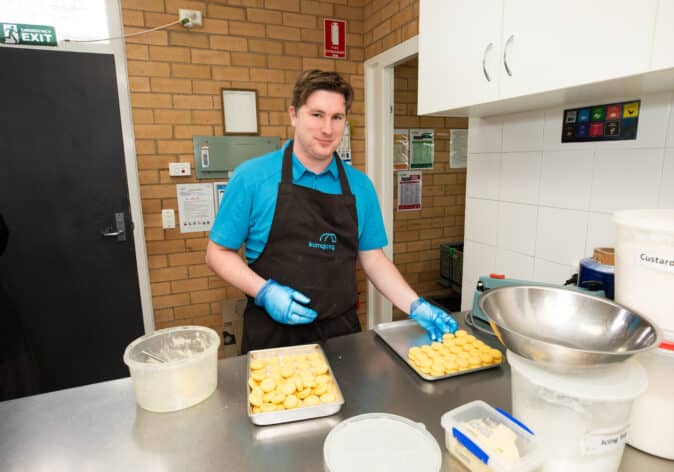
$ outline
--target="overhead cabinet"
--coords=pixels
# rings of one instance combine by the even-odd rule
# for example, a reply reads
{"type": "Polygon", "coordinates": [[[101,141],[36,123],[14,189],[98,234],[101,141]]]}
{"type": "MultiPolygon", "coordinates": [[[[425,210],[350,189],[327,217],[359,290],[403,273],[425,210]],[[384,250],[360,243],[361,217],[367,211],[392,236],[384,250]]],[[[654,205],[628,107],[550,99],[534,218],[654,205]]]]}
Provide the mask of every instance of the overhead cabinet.
{"type": "MultiPolygon", "coordinates": [[[[512,111],[548,101],[563,100],[560,92],[581,86],[620,79],[649,72],[653,60],[658,0],[592,0],[541,1],[537,0],[476,0],[470,1],[420,0],[419,85],[418,108],[420,114],[465,114],[512,111]]],[[[673,11],[669,11],[669,21],[658,21],[658,32],[663,38],[657,61],[674,62],[671,50],[673,11]]],[[[674,10],[674,0],[659,0],[665,7],[674,10]]],[[[665,63],[662,67],[674,67],[665,63]]]]}

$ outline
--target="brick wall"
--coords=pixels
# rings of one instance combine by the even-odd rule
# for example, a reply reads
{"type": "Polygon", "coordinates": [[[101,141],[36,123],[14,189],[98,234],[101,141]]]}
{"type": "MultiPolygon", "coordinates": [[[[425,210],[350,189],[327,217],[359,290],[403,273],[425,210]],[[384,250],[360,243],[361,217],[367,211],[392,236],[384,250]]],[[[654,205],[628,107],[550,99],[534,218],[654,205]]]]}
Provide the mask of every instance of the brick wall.
{"type": "MultiPolygon", "coordinates": [[[[417,117],[417,78],[418,64],[416,58],[394,67],[395,82],[394,95],[395,105],[394,128],[432,128],[435,132],[435,143],[434,166],[432,170],[423,170],[422,207],[421,211],[412,211],[394,212],[394,225],[393,246],[394,262],[404,277],[419,294],[426,297],[448,291],[437,283],[440,265],[439,248],[440,243],[459,241],[463,239],[466,177],[466,169],[452,169],[449,165],[449,132],[452,128],[466,129],[468,124],[468,118],[417,117]]],[[[405,316],[400,310],[394,309],[393,318],[399,319],[405,316]]],[[[394,208],[397,208],[397,185],[394,185],[394,208]]]]}
{"type": "MultiPolygon", "coordinates": [[[[156,328],[187,324],[207,325],[221,332],[221,300],[242,297],[238,290],[226,284],[208,269],[204,261],[208,233],[180,233],[178,229],[164,230],[161,226],[161,209],[177,209],[175,184],[197,182],[194,177],[174,178],[168,175],[168,162],[193,162],[192,135],[222,135],[223,129],[220,88],[256,88],[258,95],[258,119],[261,136],[279,136],[284,140],[292,136],[292,128],[286,111],[294,82],[302,69],[317,68],[339,71],[354,86],[356,97],[351,113],[353,162],[355,167],[364,170],[363,62],[365,57],[363,45],[363,0],[314,1],[306,0],[232,0],[210,1],[166,0],[122,0],[123,21],[126,34],[172,22],[177,19],[178,8],[199,9],[203,14],[203,26],[189,31],[178,25],[159,31],[126,39],[126,46],[136,146],[156,328]],[[323,17],[347,19],[347,60],[322,59],[323,17]]],[[[365,277],[359,272],[358,277],[362,303],[360,311],[364,322],[366,295],[365,277]]]]}
{"type": "Polygon", "coordinates": [[[364,24],[363,42],[366,58],[370,58],[397,45],[418,34],[419,0],[369,0],[364,7],[364,24]]]}

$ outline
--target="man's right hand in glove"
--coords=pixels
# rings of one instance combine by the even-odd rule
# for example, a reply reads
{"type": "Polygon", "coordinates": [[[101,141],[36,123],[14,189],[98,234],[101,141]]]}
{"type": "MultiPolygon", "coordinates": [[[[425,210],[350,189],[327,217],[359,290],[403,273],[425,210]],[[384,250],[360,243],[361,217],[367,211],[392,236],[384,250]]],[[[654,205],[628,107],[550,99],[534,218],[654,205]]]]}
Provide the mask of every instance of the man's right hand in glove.
{"type": "Polygon", "coordinates": [[[272,319],[279,323],[291,325],[306,324],[313,322],[317,316],[317,312],[306,306],[311,300],[303,294],[289,287],[279,284],[271,279],[269,279],[260,290],[256,296],[254,301],[257,306],[263,306],[272,319]]]}

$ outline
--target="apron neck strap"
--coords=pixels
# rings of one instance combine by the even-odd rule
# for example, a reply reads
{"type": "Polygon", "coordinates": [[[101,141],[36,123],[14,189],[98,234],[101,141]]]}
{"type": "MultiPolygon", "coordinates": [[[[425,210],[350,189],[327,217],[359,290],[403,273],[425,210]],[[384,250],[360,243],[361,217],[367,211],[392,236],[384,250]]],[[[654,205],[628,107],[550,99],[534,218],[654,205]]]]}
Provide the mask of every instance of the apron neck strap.
{"type": "MultiPolygon", "coordinates": [[[[282,169],[282,183],[288,183],[292,184],[293,179],[292,172],[292,163],[293,145],[294,141],[290,139],[284,151],[282,169]]],[[[335,159],[337,165],[339,178],[343,195],[352,195],[343,165],[341,159],[335,151],[333,154],[333,159],[335,159]]]]}

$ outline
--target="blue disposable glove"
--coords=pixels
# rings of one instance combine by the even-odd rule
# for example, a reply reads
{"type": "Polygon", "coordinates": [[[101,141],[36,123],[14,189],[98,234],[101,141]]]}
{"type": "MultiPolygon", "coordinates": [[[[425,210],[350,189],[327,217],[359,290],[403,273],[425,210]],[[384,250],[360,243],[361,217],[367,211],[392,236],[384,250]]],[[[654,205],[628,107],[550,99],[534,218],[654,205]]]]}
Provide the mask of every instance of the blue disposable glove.
{"type": "Polygon", "coordinates": [[[426,330],[433,341],[437,341],[441,340],[444,333],[454,333],[458,326],[456,320],[439,308],[431,304],[422,298],[419,298],[412,303],[410,307],[410,312],[409,316],[413,319],[426,330]]]}
{"type": "Polygon", "coordinates": [[[303,305],[309,304],[310,299],[303,294],[289,287],[279,284],[270,278],[260,290],[256,296],[254,301],[257,306],[263,306],[272,319],[279,323],[292,325],[312,323],[317,316],[317,312],[303,305]]]}

